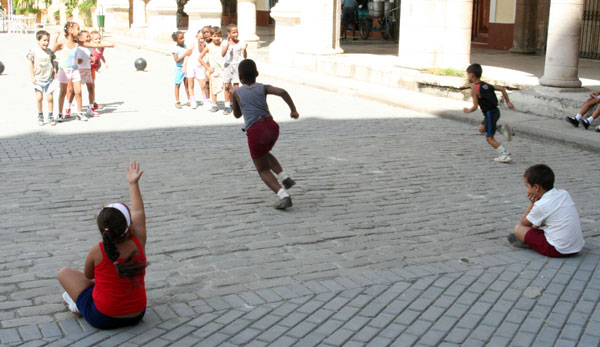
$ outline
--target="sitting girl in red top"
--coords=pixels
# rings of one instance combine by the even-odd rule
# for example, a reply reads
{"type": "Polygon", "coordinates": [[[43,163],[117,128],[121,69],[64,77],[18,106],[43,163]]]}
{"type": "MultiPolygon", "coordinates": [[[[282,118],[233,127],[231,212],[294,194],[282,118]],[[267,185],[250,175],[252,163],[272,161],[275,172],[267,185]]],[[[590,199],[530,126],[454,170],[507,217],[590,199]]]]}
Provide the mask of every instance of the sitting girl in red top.
{"type": "Polygon", "coordinates": [[[101,210],[97,217],[97,224],[103,240],[92,247],[85,262],[84,272],[67,267],[62,268],[57,275],[60,283],[66,291],[63,296],[71,311],[84,317],[89,324],[98,329],[113,329],[137,324],[144,316],[146,305],[146,294],[144,281],[146,262],[145,254],[146,230],[144,206],[138,182],[144,171],[140,171],[140,164],[134,161],[127,169],[127,174],[132,210],[122,203],[109,204],[101,210]],[[70,298],[77,298],[75,302],[70,298]]]}

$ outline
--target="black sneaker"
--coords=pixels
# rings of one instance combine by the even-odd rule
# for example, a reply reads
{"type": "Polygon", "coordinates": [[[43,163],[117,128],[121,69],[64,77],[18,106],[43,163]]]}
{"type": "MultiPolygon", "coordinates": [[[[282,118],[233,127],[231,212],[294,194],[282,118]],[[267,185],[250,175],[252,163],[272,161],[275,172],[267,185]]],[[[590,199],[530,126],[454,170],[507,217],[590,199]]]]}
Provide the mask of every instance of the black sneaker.
{"type": "Polygon", "coordinates": [[[578,127],[579,126],[579,122],[575,117],[568,116],[567,115],[566,120],[570,123],[575,127],[578,127]]]}
{"type": "Polygon", "coordinates": [[[520,240],[513,234],[509,234],[507,238],[510,244],[515,247],[520,248],[530,248],[530,246],[524,242],[520,240]]]}
{"type": "Polygon", "coordinates": [[[291,188],[296,184],[294,180],[291,178],[289,177],[285,179],[282,182],[286,190],[291,188]]]}
{"type": "Polygon", "coordinates": [[[231,114],[232,112],[232,108],[230,107],[225,107],[223,111],[223,114],[226,115],[231,114]]]}
{"type": "Polygon", "coordinates": [[[44,120],[43,115],[38,115],[38,124],[39,126],[43,126],[44,124],[44,120]]]}
{"type": "Polygon", "coordinates": [[[284,210],[292,206],[292,201],[290,196],[284,198],[279,200],[279,201],[274,207],[279,210],[284,210]]]}
{"type": "Polygon", "coordinates": [[[590,122],[586,120],[582,119],[581,123],[582,123],[585,129],[588,129],[590,125],[590,122]]]}

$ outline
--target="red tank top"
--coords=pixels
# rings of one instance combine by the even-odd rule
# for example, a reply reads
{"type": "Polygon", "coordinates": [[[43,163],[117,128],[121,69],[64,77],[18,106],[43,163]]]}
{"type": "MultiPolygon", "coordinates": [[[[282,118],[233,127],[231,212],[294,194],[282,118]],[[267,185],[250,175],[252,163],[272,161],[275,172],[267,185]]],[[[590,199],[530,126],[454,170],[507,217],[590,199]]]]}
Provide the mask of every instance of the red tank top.
{"type": "MultiPolygon", "coordinates": [[[[102,313],[108,316],[117,316],[139,312],[145,309],[146,305],[146,295],[144,278],[145,272],[132,281],[128,278],[121,278],[117,273],[116,267],[106,254],[103,247],[103,242],[99,243],[103,258],[101,263],[94,267],[95,284],[92,295],[97,309],[102,313]]],[[[139,253],[132,259],[146,260],[142,247],[137,238],[131,236],[129,239],[135,242],[139,253]]],[[[126,258],[118,257],[118,263],[124,263],[126,258]]]]}
{"type": "Polygon", "coordinates": [[[99,68],[101,64],[101,58],[103,57],[103,53],[104,49],[105,48],[95,49],[96,48],[92,49],[92,53],[93,61],[94,61],[91,65],[91,70],[93,71],[97,71],[99,68]]]}

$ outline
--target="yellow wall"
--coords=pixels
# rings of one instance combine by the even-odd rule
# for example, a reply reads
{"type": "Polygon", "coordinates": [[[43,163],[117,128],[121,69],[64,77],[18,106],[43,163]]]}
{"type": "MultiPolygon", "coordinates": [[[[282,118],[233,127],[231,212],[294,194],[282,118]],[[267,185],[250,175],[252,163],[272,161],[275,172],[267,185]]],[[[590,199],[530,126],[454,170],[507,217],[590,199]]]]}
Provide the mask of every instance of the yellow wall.
{"type": "Polygon", "coordinates": [[[495,18],[494,23],[514,23],[515,11],[515,0],[496,0],[496,7],[495,18]]]}

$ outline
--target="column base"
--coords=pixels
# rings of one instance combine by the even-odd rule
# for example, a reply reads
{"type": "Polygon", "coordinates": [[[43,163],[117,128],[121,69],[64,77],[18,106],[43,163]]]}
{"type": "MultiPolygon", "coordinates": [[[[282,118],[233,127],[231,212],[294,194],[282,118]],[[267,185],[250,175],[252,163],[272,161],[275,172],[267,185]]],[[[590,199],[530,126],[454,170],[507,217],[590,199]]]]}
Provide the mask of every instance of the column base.
{"type": "Polygon", "coordinates": [[[579,79],[573,80],[565,80],[548,78],[544,76],[542,76],[539,80],[540,85],[549,87],[570,88],[577,88],[581,87],[582,83],[579,79]]]}

